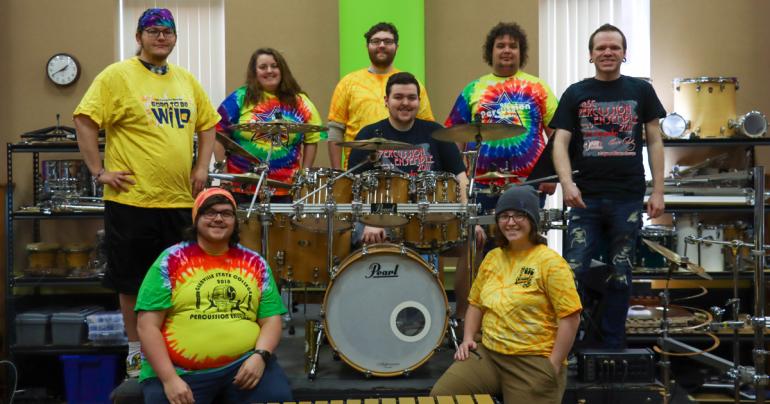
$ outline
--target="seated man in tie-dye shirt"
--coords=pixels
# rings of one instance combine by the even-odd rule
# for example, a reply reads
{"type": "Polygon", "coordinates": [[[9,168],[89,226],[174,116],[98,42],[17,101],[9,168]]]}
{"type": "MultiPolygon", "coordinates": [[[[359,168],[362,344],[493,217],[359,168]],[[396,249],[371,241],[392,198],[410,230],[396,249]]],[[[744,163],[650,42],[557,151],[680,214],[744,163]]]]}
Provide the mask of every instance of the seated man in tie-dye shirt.
{"type": "Polygon", "coordinates": [[[232,403],[293,401],[287,377],[272,355],[281,338],[281,315],[287,311],[280,299],[275,282],[266,261],[256,253],[238,244],[238,237],[235,200],[229,192],[220,188],[209,188],[199,194],[193,207],[193,226],[188,230],[187,241],[174,245],[163,252],[149,270],[139,291],[136,307],[138,314],[138,331],[142,344],[143,358],[140,376],[145,402],[199,403],[224,402],[232,403]]]}

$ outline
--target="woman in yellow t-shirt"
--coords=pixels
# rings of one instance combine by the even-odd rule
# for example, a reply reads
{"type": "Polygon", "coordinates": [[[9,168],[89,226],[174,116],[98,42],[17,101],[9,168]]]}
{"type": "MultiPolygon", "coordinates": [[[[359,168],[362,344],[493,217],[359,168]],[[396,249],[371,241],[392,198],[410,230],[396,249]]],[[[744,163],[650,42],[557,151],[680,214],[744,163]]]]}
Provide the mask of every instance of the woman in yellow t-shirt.
{"type": "MultiPolygon", "coordinates": [[[[220,105],[218,109],[221,119],[217,127],[217,131],[227,136],[260,161],[265,162],[270,154],[268,178],[277,181],[290,184],[295,173],[300,169],[312,167],[316,155],[317,143],[326,136],[324,132],[304,133],[290,133],[287,138],[282,138],[280,144],[271,142],[267,138],[248,131],[243,131],[233,128],[232,125],[274,121],[279,120],[300,124],[322,125],[321,118],[317,110],[293,76],[285,59],[277,50],[270,48],[260,48],[253,53],[247,66],[246,83],[231,93],[220,105]]],[[[242,156],[232,154],[224,161],[224,149],[218,143],[215,149],[215,156],[218,164],[223,165],[226,172],[238,174],[253,172],[254,164],[242,156]]],[[[256,186],[242,186],[234,184],[233,193],[239,203],[249,202],[256,186]]],[[[273,202],[291,202],[288,188],[274,188],[273,202]]]]}
{"type": "Polygon", "coordinates": [[[566,386],[566,358],[573,344],[579,323],[582,309],[571,269],[563,258],[545,245],[537,230],[539,222],[539,199],[533,187],[523,186],[509,189],[499,199],[496,206],[496,238],[498,247],[488,253],[480,267],[469,296],[469,305],[465,318],[463,341],[455,354],[455,362],[436,383],[430,395],[490,394],[502,397],[505,403],[560,403],[566,386]],[[473,338],[480,330],[482,334],[481,344],[473,338]]]}

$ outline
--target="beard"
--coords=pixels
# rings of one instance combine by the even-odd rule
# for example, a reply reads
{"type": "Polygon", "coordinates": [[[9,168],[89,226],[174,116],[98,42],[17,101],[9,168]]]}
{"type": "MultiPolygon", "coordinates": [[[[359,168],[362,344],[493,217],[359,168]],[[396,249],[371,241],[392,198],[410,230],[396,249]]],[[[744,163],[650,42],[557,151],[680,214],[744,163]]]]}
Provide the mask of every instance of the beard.
{"type": "Polygon", "coordinates": [[[378,68],[387,68],[391,66],[394,60],[395,56],[395,51],[391,53],[386,51],[386,57],[384,60],[378,58],[379,50],[369,50],[369,57],[372,65],[378,68]]]}

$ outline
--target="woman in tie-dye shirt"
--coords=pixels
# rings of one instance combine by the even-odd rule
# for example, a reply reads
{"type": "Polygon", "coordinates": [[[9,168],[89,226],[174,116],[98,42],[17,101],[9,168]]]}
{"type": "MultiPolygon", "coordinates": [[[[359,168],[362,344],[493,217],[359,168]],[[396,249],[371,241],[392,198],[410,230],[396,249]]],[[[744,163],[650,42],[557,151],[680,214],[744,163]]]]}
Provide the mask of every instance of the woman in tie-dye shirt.
{"type": "MultiPolygon", "coordinates": [[[[249,61],[246,74],[246,84],[232,92],[221,104],[218,109],[221,119],[217,127],[217,131],[228,136],[243,148],[261,161],[266,161],[271,146],[269,141],[262,138],[253,140],[254,133],[232,129],[231,125],[255,122],[266,122],[281,120],[304,124],[322,125],[322,121],[316,108],[301,88],[293,76],[284,57],[277,50],[270,48],[260,48],[253,53],[249,61]]],[[[327,135],[324,131],[312,133],[290,133],[287,139],[282,139],[282,144],[274,145],[270,157],[268,178],[286,183],[291,183],[292,178],[299,169],[312,167],[316,155],[317,143],[327,135]]],[[[246,158],[232,154],[226,159],[226,173],[242,173],[249,172],[253,165],[246,158]]],[[[233,190],[239,202],[250,199],[249,194],[253,193],[254,185],[247,187],[234,186],[233,190]]],[[[288,189],[279,188],[274,191],[274,202],[289,202],[288,189]]],[[[214,153],[218,162],[224,161],[224,150],[218,143],[214,153]]]]}
{"type": "Polygon", "coordinates": [[[513,187],[500,196],[496,206],[496,239],[499,247],[489,252],[482,263],[469,295],[469,306],[465,316],[463,341],[455,354],[456,361],[437,382],[431,394],[435,396],[475,394],[491,394],[503,397],[505,403],[560,403],[566,386],[566,357],[572,346],[580,320],[579,316],[582,308],[576,289],[571,269],[563,258],[546,246],[537,231],[539,220],[539,198],[531,186],[513,187]],[[481,343],[477,343],[473,337],[482,330],[481,343]]]}

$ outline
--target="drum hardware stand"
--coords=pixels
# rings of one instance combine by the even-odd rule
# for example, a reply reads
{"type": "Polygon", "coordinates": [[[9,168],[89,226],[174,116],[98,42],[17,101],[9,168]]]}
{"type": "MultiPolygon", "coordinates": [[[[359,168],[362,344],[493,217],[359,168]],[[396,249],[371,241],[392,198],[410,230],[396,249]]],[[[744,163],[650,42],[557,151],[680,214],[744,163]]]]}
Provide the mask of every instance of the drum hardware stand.
{"type": "MultiPolygon", "coordinates": [[[[729,327],[733,329],[733,337],[736,341],[733,350],[733,363],[706,352],[693,358],[714,367],[727,374],[734,382],[734,399],[736,403],[740,401],[739,386],[749,383],[755,387],[755,398],[757,403],[765,403],[766,389],[770,381],[765,371],[765,361],[770,352],[764,349],[764,334],[769,322],[765,312],[765,292],[764,255],[769,246],[763,243],[764,239],[765,203],[754,203],[754,243],[750,244],[737,240],[726,242],[689,237],[685,240],[689,243],[708,243],[726,245],[736,250],[741,247],[752,248],[751,252],[755,257],[754,284],[754,316],[748,320],[754,331],[754,347],[752,351],[753,367],[739,366],[737,344],[738,329],[743,327],[746,323],[738,321],[738,311],[740,302],[737,296],[738,265],[733,268],[734,297],[726,303],[733,306],[733,321],[711,324],[711,328],[729,327]]],[[[663,335],[658,343],[666,350],[671,349],[681,352],[698,352],[699,350],[668,337],[666,314],[668,305],[668,287],[664,292],[663,335]]],[[[755,201],[761,200],[764,193],[764,167],[753,167],[755,201]]],[[[664,365],[664,375],[667,398],[670,393],[669,369],[664,365]]],[[[668,352],[663,351],[664,362],[668,364],[668,352]]],[[[715,312],[721,315],[724,310],[719,307],[715,312]]],[[[674,269],[672,263],[670,270],[674,269]]]]}

